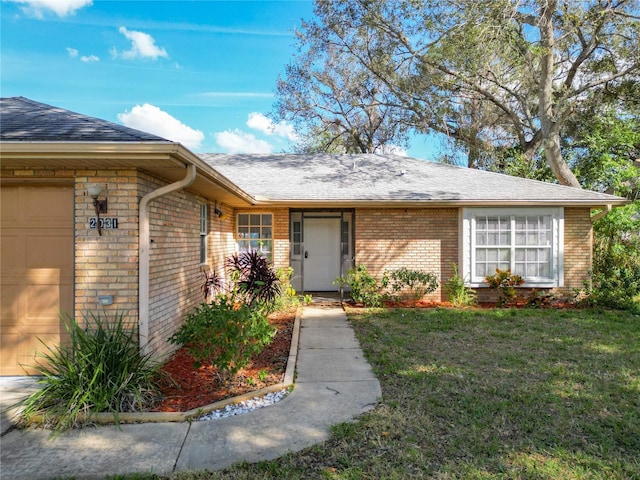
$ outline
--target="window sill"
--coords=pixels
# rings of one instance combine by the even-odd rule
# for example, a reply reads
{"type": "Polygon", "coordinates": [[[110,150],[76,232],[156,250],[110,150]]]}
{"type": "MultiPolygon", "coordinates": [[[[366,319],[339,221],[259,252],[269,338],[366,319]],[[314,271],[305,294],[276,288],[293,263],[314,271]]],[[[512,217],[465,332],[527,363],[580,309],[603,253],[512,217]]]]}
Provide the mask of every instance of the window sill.
{"type": "MultiPolygon", "coordinates": [[[[558,283],[553,281],[545,282],[536,282],[530,281],[532,282],[526,282],[523,284],[515,288],[523,289],[530,288],[558,288],[558,283]]],[[[484,282],[469,282],[468,286],[475,289],[480,288],[491,288],[484,282]]]]}

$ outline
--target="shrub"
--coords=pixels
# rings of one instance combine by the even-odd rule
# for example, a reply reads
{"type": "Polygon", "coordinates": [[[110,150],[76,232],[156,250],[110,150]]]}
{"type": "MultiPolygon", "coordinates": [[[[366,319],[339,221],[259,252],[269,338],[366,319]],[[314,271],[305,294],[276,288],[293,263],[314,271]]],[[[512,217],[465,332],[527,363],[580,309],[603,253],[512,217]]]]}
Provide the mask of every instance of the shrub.
{"type": "Polygon", "coordinates": [[[351,297],[356,303],[360,303],[367,307],[375,307],[380,305],[382,297],[380,292],[381,288],[375,278],[368,273],[364,265],[361,264],[356,267],[348,270],[345,277],[339,277],[333,282],[342,288],[346,286],[350,288],[351,292],[351,297]]]}
{"type": "Polygon", "coordinates": [[[280,288],[276,273],[265,257],[258,251],[251,251],[233,255],[227,260],[226,264],[230,271],[233,284],[234,295],[241,301],[251,306],[257,303],[261,304],[269,309],[274,303],[280,292],[280,288]]]}
{"type": "Polygon", "coordinates": [[[113,318],[101,318],[99,314],[86,314],[84,329],[73,317],[62,317],[63,323],[71,338],[70,344],[47,348],[47,352],[41,354],[43,358],[35,367],[41,378],[37,382],[42,386],[23,401],[23,417],[28,422],[36,415],[43,416],[43,423],[58,432],[82,424],[90,423],[93,414],[100,412],[112,412],[117,424],[119,412],[139,411],[149,407],[157,400],[158,395],[154,380],[159,370],[159,365],[151,360],[150,355],[142,355],[139,350],[136,326],[125,321],[124,314],[115,314],[113,318]]]}
{"type": "Polygon", "coordinates": [[[640,311],[640,199],[631,204],[615,209],[607,215],[594,223],[594,255],[593,259],[594,267],[590,285],[588,285],[586,301],[592,304],[610,308],[625,309],[635,312],[640,311]]]}
{"type": "Polygon", "coordinates": [[[544,290],[533,288],[529,294],[526,299],[526,306],[532,308],[538,308],[547,307],[551,305],[556,300],[556,296],[554,294],[544,290]]]}
{"type": "Polygon", "coordinates": [[[597,306],[616,309],[627,310],[634,313],[640,313],[640,300],[634,297],[640,289],[640,281],[637,274],[631,270],[626,268],[621,268],[617,270],[617,276],[609,276],[602,274],[593,274],[591,282],[584,282],[584,289],[576,291],[575,301],[580,306],[597,306]]]}
{"type": "Polygon", "coordinates": [[[210,298],[221,292],[224,288],[224,283],[222,278],[215,269],[208,272],[204,272],[205,280],[204,284],[202,286],[202,290],[204,294],[204,298],[205,302],[210,298]]]}
{"type": "Polygon", "coordinates": [[[435,291],[438,286],[438,277],[433,273],[414,270],[410,270],[405,267],[401,269],[385,272],[382,283],[385,288],[388,284],[395,295],[407,295],[412,300],[419,300],[427,294],[435,291]]]}
{"type": "Polygon", "coordinates": [[[444,283],[444,288],[452,305],[457,306],[465,306],[474,305],[476,302],[476,291],[466,285],[463,278],[459,276],[457,265],[453,263],[454,275],[444,283]]]}
{"type": "Polygon", "coordinates": [[[242,368],[247,365],[251,357],[261,351],[265,345],[271,342],[276,332],[275,328],[271,326],[262,308],[253,308],[246,304],[237,304],[232,297],[225,295],[220,295],[214,303],[204,303],[195,308],[187,317],[185,322],[179,330],[169,338],[169,342],[181,346],[186,346],[196,361],[195,369],[205,363],[217,366],[223,381],[230,375],[234,375],[242,368]]]}
{"type": "Polygon", "coordinates": [[[525,283],[525,281],[520,275],[512,274],[510,270],[504,270],[496,269],[496,273],[493,275],[485,277],[485,281],[489,287],[495,289],[498,294],[497,306],[502,307],[507,305],[515,299],[517,294],[515,287],[519,286],[525,283]]]}

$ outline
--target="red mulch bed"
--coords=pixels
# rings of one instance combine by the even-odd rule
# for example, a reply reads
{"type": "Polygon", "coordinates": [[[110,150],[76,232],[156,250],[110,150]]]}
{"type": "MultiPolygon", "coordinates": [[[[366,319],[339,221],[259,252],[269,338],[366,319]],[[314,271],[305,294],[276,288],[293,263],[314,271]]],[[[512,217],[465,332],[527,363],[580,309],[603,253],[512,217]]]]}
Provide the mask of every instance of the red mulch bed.
{"type": "MultiPolygon", "coordinates": [[[[405,301],[387,301],[382,305],[387,308],[451,308],[452,304],[448,302],[422,301],[407,300],[405,301]]],[[[539,306],[539,308],[568,309],[577,309],[576,304],[571,302],[553,301],[553,302],[539,306]]],[[[467,308],[472,309],[491,309],[496,308],[496,302],[479,302],[467,308]]],[[[526,308],[533,306],[521,301],[508,304],[504,308],[526,308]]]]}
{"type": "Polygon", "coordinates": [[[151,412],[183,412],[208,405],[222,400],[277,384],[283,381],[290,349],[296,310],[289,312],[273,314],[269,317],[270,323],[277,327],[277,332],[271,344],[265,347],[261,353],[253,357],[247,367],[241,370],[235,378],[226,383],[221,383],[216,366],[202,366],[198,369],[194,369],[194,359],[188,352],[186,347],[178,349],[161,368],[172,380],[165,380],[160,384],[162,400],[151,412]],[[266,372],[266,378],[259,379],[260,372],[266,372]]]}

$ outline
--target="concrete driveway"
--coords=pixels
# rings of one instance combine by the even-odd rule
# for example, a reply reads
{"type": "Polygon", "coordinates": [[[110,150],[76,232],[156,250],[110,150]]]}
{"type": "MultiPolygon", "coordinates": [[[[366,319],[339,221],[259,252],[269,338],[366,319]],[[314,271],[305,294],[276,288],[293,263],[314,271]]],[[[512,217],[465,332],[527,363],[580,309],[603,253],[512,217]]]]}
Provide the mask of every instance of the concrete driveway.
{"type": "Polygon", "coordinates": [[[13,376],[11,377],[0,377],[0,426],[1,434],[4,434],[12,425],[17,416],[18,410],[14,407],[17,403],[37,389],[36,382],[37,378],[25,376],[18,377],[13,376]]]}

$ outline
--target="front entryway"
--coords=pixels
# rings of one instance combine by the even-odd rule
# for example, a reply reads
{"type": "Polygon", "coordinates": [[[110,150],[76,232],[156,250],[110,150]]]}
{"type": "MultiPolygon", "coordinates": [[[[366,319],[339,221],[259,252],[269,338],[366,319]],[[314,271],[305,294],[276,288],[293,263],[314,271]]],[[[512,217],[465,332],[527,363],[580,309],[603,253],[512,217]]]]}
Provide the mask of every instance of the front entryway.
{"type": "Polygon", "coordinates": [[[296,291],[313,292],[339,292],[339,286],[334,283],[338,277],[343,276],[346,270],[352,266],[353,260],[353,219],[354,215],[352,210],[304,210],[291,212],[290,233],[290,264],[294,271],[291,283],[296,291]]]}
{"type": "Polygon", "coordinates": [[[305,274],[304,279],[304,286],[306,291],[331,291],[337,289],[333,283],[340,274],[340,218],[306,218],[304,224],[304,234],[305,238],[304,247],[303,270],[305,274]]]}

